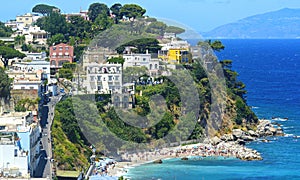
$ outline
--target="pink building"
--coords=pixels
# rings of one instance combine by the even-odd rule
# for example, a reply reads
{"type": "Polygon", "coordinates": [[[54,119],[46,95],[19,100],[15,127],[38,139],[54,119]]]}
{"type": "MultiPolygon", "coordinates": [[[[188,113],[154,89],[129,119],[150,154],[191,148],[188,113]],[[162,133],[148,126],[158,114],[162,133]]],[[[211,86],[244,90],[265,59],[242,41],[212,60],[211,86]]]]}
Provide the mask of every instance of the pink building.
{"type": "Polygon", "coordinates": [[[68,44],[61,43],[50,47],[50,54],[49,52],[50,60],[50,64],[51,68],[61,68],[63,64],[63,63],[67,62],[72,63],[74,58],[74,50],[73,46],[68,45],[68,44]]]}

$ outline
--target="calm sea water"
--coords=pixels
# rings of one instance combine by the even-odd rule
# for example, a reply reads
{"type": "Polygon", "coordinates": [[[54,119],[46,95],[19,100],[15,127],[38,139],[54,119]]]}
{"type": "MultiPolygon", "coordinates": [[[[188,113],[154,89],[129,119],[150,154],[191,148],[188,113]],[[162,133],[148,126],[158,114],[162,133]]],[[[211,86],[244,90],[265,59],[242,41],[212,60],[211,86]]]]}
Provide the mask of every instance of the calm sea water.
{"type": "Polygon", "coordinates": [[[173,159],[165,160],[163,164],[149,164],[130,169],[128,175],[133,179],[178,179],[182,180],[221,179],[300,179],[300,140],[292,137],[300,134],[300,40],[224,40],[222,41],[226,48],[223,52],[216,54],[221,59],[229,59],[233,60],[233,69],[239,72],[239,79],[243,81],[248,87],[247,101],[249,105],[253,106],[253,109],[260,118],[270,119],[274,117],[288,118],[288,121],[278,122],[284,125],[284,130],[288,135],[284,137],[273,138],[270,143],[253,142],[253,143],[246,145],[255,149],[262,153],[264,160],[258,161],[247,162],[234,159],[219,160],[210,158],[199,161],[182,161],[178,159],[173,159]]]}

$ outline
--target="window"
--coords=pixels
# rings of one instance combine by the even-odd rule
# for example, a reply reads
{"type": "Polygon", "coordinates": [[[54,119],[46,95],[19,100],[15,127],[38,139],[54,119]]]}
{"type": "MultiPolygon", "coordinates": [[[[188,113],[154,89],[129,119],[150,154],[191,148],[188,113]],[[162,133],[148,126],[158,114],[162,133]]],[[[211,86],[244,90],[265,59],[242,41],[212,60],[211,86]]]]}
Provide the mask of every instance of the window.
{"type": "Polygon", "coordinates": [[[65,47],[65,50],[69,50],[69,47],[65,47]]]}
{"type": "Polygon", "coordinates": [[[101,76],[98,76],[98,81],[101,81],[101,76]]]}
{"type": "Polygon", "coordinates": [[[61,47],[60,45],[59,50],[62,51],[63,49],[62,45],[61,47]]]}
{"type": "Polygon", "coordinates": [[[24,88],[26,87],[21,87],[22,90],[26,89],[24,88]]]}
{"type": "Polygon", "coordinates": [[[30,20],[28,19],[30,18],[25,18],[26,21],[30,20]]]}
{"type": "Polygon", "coordinates": [[[110,76],[108,77],[109,81],[112,81],[112,76],[110,76]]]}
{"type": "Polygon", "coordinates": [[[90,76],[90,81],[94,81],[94,76],[90,76]]]}
{"type": "Polygon", "coordinates": [[[115,76],[115,80],[119,80],[119,76],[115,76]]]}
{"type": "Polygon", "coordinates": [[[30,87],[31,90],[35,88],[34,87],[30,87]]]}
{"type": "Polygon", "coordinates": [[[56,47],[53,47],[53,50],[56,50],[56,47]]]}
{"type": "Polygon", "coordinates": [[[143,61],[146,61],[146,58],[143,58],[143,61]]]}

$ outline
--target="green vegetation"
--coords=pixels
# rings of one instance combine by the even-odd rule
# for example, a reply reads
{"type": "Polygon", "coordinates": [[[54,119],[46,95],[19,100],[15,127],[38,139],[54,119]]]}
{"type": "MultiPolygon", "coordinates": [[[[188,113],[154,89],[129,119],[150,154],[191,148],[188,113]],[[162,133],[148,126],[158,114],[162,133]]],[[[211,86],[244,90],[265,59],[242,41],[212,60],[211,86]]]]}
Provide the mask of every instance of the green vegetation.
{"type": "Polygon", "coordinates": [[[65,78],[69,80],[72,80],[73,76],[73,72],[75,71],[76,67],[76,63],[64,63],[62,68],[60,69],[59,70],[59,78],[65,78]]]}
{"type": "Polygon", "coordinates": [[[35,6],[34,6],[32,10],[32,12],[39,13],[43,15],[48,15],[54,11],[54,10],[58,10],[60,13],[60,9],[54,6],[52,6],[44,4],[39,4],[35,6]]]}
{"type": "Polygon", "coordinates": [[[39,103],[40,98],[32,99],[27,98],[19,100],[15,106],[15,111],[18,112],[32,111],[36,111],[38,106],[38,101],[39,103]]]}
{"type": "Polygon", "coordinates": [[[77,120],[74,113],[72,104],[71,99],[66,99],[66,100],[59,102],[56,107],[55,112],[55,116],[52,127],[52,133],[54,152],[54,158],[57,160],[59,169],[64,170],[80,170],[88,168],[88,157],[92,154],[85,139],[80,130],[78,126],[77,120]]]}
{"type": "Polygon", "coordinates": [[[1,60],[4,65],[5,69],[8,65],[8,60],[16,57],[20,58],[24,58],[26,55],[14,49],[14,48],[3,45],[2,47],[0,44],[0,55],[2,56],[1,60]]]}
{"type": "Polygon", "coordinates": [[[10,37],[13,32],[11,28],[4,26],[6,25],[2,22],[0,22],[0,37],[10,37]]]}
{"type": "Polygon", "coordinates": [[[120,57],[113,57],[115,58],[111,58],[106,61],[110,63],[123,64],[125,62],[124,58],[120,57]]]}
{"type": "Polygon", "coordinates": [[[122,15],[128,18],[133,18],[142,17],[146,12],[147,11],[140,6],[135,4],[125,4],[120,10],[121,15],[122,15]]]}
{"type": "Polygon", "coordinates": [[[0,98],[6,98],[10,97],[10,93],[11,87],[12,79],[9,78],[7,74],[6,74],[4,69],[0,67],[0,98]]]}
{"type": "Polygon", "coordinates": [[[181,33],[185,32],[185,30],[179,27],[173,26],[169,26],[166,28],[166,32],[171,33],[181,34],[181,33]]]}
{"type": "Polygon", "coordinates": [[[97,18],[98,17],[102,15],[108,16],[109,14],[109,9],[106,4],[100,3],[94,3],[90,5],[88,10],[88,14],[89,18],[92,22],[96,22],[95,21],[97,18]]]}
{"type": "MultiPolygon", "coordinates": [[[[166,77],[162,76],[154,79],[164,83],[153,85],[137,85],[134,98],[135,103],[133,108],[122,113],[122,119],[118,114],[118,108],[111,106],[111,95],[97,95],[92,99],[95,104],[91,103],[89,96],[78,96],[64,99],[56,105],[55,116],[52,129],[54,142],[54,157],[58,162],[59,170],[80,170],[87,167],[88,159],[91,154],[90,145],[94,144],[98,152],[106,154],[111,150],[119,150],[118,144],[123,150],[131,146],[130,142],[141,143],[148,143],[154,146],[156,139],[162,143],[170,143],[161,138],[168,135],[178,141],[178,136],[191,140],[197,140],[203,137],[211,114],[210,108],[216,104],[220,103],[217,96],[217,102],[212,103],[212,91],[207,73],[200,62],[184,65],[186,70],[180,70],[172,73],[177,74],[181,81],[185,81],[185,76],[190,73],[197,88],[199,101],[200,112],[185,112],[185,107],[181,101],[179,90],[175,83],[166,77]],[[197,120],[191,133],[186,132],[181,129],[180,122],[188,124],[197,120]],[[128,144],[107,138],[112,134],[129,143],[128,144]],[[165,100],[165,104],[151,99],[157,95],[162,96],[165,100]],[[148,124],[141,129],[124,120],[129,119],[132,123],[141,125],[148,124]],[[84,135],[96,138],[89,143],[84,135]],[[142,118],[147,119],[144,123],[142,118]],[[139,115],[138,117],[132,115],[139,115]]],[[[185,31],[179,27],[169,26],[152,18],[142,18],[147,11],[138,5],[128,4],[122,5],[117,3],[108,8],[105,4],[94,3],[89,6],[89,16],[92,21],[86,21],[80,17],[71,17],[67,20],[59,13],[51,12],[36,23],[53,35],[48,41],[49,45],[64,42],[74,45],[76,58],[80,57],[84,49],[98,33],[103,32],[96,38],[105,41],[99,42],[104,47],[114,47],[121,54],[127,45],[135,47],[134,52],[143,53],[147,51],[156,53],[160,46],[156,37],[161,35],[165,32],[173,32],[178,34],[185,31]],[[121,21],[123,16],[129,18],[135,18],[135,21],[121,21]],[[109,9],[115,15],[113,19],[109,17],[109,9]]],[[[224,120],[219,133],[230,132],[234,126],[244,127],[248,124],[256,124],[258,119],[247,105],[245,97],[246,92],[244,84],[238,80],[238,74],[231,69],[232,61],[224,59],[221,63],[226,81],[227,88],[223,94],[227,93],[224,120]]],[[[147,79],[147,69],[131,67],[123,70],[124,82],[131,82],[141,77],[147,79]]],[[[68,79],[72,79],[76,64],[65,63],[59,71],[59,77],[68,79]]],[[[215,51],[220,51],[225,48],[221,41],[208,41],[197,44],[207,48],[211,48],[215,51]]],[[[108,59],[109,63],[124,63],[124,59],[120,57],[108,59]]],[[[190,93],[189,87],[181,87],[184,92],[190,93]]],[[[187,102],[192,102],[191,98],[197,98],[197,96],[192,96],[187,102]]]]}
{"type": "Polygon", "coordinates": [[[124,44],[116,49],[119,54],[123,53],[123,50],[124,52],[126,46],[132,46],[136,48],[136,49],[132,50],[136,53],[146,53],[146,49],[147,51],[148,49],[149,53],[157,53],[161,48],[161,46],[159,46],[159,43],[157,39],[153,38],[140,38],[142,39],[133,40],[129,42],[124,44]]]}

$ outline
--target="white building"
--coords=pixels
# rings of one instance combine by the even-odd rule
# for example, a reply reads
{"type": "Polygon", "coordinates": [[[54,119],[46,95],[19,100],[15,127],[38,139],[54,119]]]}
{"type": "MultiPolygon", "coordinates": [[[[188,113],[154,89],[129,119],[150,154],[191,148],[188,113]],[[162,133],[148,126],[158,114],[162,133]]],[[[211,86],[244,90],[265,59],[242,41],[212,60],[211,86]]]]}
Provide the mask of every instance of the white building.
{"type": "MultiPolygon", "coordinates": [[[[32,60],[27,61],[15,62],[10,68],[11,71],[19,72],[24,73],[29,72],[27,73],[34,72],[35,72],[37,77],[41,80],[42,76],[41,78],[42,73],[46,76],[47,76],[48,81],[50,82],[50,62],[43,60],[37,60],[38,58],[36,60],[30,61],[32,60]]],[[[24,74],[20,74],[19,77],[24,77],[24,74]]],[[[13,77],[16,78],[16,77],[17,76],[13,77]]]]}
{"type": "Polygon", "coordinates": [[[170,39],[176,38],[176,33],[169,33],[165,32],[163,36],[163,38],[170,39]]]}
{"type": "Polygon", "coordinates": [[[27,177],[35,171],[38,165],[40,158],[40,127],[33,121],[33,117],[31,112],[17,112],[13,113],[5,114],[0,117],[0,132],[1,136],[0,149],[0,167],[3,174],[14,176],[20,176],[27,177]]]}
{"type": "Polygon", "coordinates": [[[128,67],[145,67],[148,69],[150,76],[156,76],[158,75],[159,67],[159,59],[153,59],[151,58],[151,54],[145,53],[147,54],[136,54],[130,53],[132,54],[124,54],[123,57],[125,61],[123,65],[124,69],[125,69],[128,67]]]}
{"type": "Polygon", "coordinates": [[[47,52],[32,53],[34,52],[25,52],[24,54],[27,56],[23,59],[26,60],[34,60],[32,61],[41,60],[45,60],[47,56],[46,53],[47,52]]]}
{"type": "Polygon", "coordinates": [[[181,40],[173,40],[169,43],[163,44],[159,44],[162,46],[161,50],[163,51],[167,51],[171,49],[189,49],[190,45],[187,41],[181,40]]]}
{"type": "Polygon", "coordinates": [[[88,63],[86,67],[86,79],[84,83],[84,85],[87,89],[87,93],[97,93],[110,94],[115,92],[117,93],[121,93],[122,91],[122,65],[120,64],[108,64],[88,63]]]}
{"type": "Polygon", "coordinates": [[[49,33],[44,30],[41,30],[40,27],[36,26],[33,26],[29,25],[31,26],[20,27],[16,28],[18,29],[12,36],[12,37],[21,36],[25,36],[25,43],[27,44],[35,42],[36,43],[41,45],[45,45],[47,44],[47,40],[49,36],[49,33]]]}

